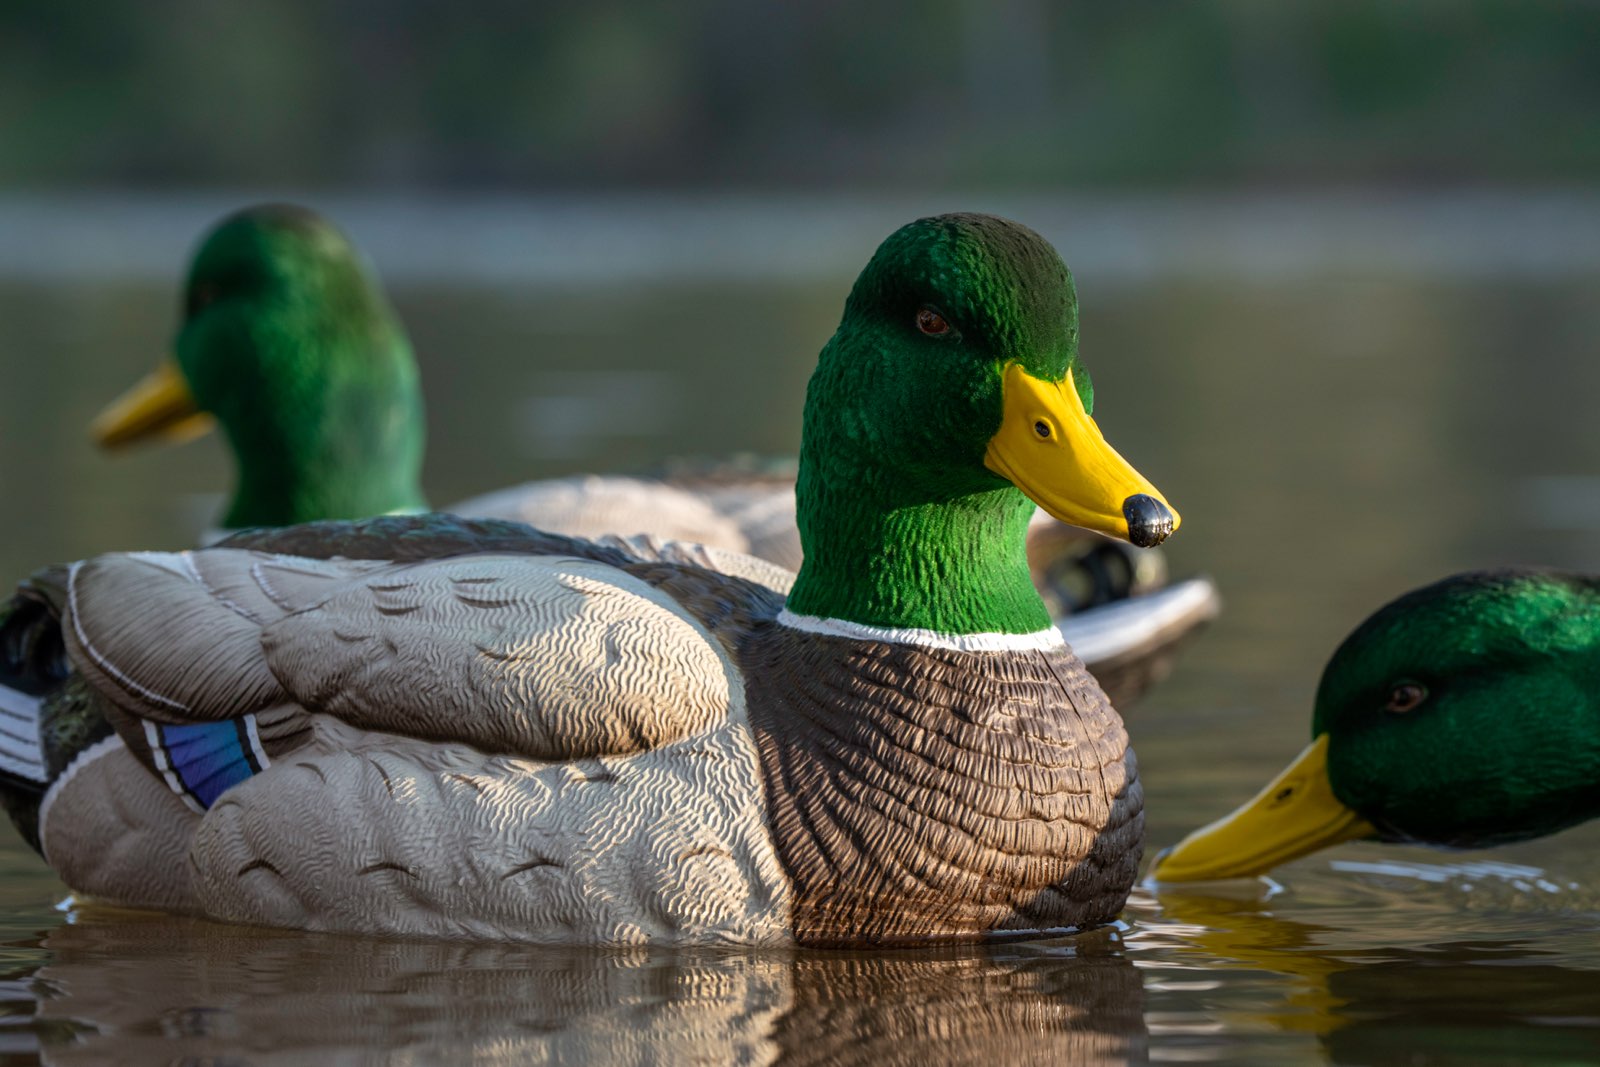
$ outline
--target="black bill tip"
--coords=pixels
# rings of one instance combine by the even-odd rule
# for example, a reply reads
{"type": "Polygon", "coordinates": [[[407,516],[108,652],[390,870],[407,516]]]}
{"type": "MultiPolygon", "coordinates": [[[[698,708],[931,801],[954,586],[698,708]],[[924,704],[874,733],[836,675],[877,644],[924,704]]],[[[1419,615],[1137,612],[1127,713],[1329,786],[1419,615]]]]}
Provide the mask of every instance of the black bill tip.
{"type": "Polygon", "coordinates": [[[1160,544],[1171,534],[1174,527],[1174,516],[1170,509],[1162,502],[1146,494],[1136,494],[1125,499],[1123,510],[1128,526],[1130,543],[1143,548],[1153,547],[1160,544]]]}

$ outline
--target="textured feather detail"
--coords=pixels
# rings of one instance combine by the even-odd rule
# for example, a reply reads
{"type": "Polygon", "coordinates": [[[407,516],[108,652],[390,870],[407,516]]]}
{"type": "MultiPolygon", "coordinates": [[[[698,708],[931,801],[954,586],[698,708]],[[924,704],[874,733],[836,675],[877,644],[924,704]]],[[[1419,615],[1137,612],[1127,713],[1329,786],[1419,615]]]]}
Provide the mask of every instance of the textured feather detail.
{"type": "MultiPolygon", "coordinates": [[[[669,560],[710,558],[699,548],[572,542],[510,525],[502,532],[521,546],[561,544],[575,549],[573,555],[448,554],[440,560],[317,560],[220,549],[189,553],[104,555],[74,568],[66,583],[64,630],[71,656],[91,686],[111,701],[113,723],[132,753],[201,806],[244,773],[236,762],[214,782],[177,773],[162,725],[233,724],[261,716],[258,744],[274,757],[306,741],[306,709],[337,715],[357,725],[422,738],[468,742],[489,751],[553,758],[640,751],[705,729],[725,715],[738,681],[684,610],[691,605],[727,632],[733,620],[753,617],[739,605],[778,598],[768,587],[669,560]]],[[[395,519],[403,555],[416,555],[421,543],[403,531],[428,524],[395,519]]]]}
{"type": "Polygon", "coordinates": [[[68,757],[105,733],[104,720],[117,730],[131,753],[196,810],[202,810],[222,792],[309,738],[309,716],[290,699],[270,671],[261,647],[262,624],[327,596],[340,582],[374,569],[372,564],[337,565],[315,561],[286,561],[244,553],[189,553],[108,555],[74,567],[65,585],[65,612],[59,628],[79,673],[67,683],[46,741],[63,740],[62,755],[68,757]]]}
{"type": "Polygon", "coordinates": [[[795,885],[796,937],[814,944],[911,941],[931,937],[976,937],[992,931],[1064,928],[1111,921],[1122,907],[1136,874],[1142,842],[1142,796],[1123,724],[1082,664],[1065,648],[1019,652],[966,652],[851,640],[765,625],[752,638],[740,662],[747,680],[751,724],[761,752],[775,841],[795,885]]]}
{"type": "Polygon", "coordinates": [[[102,556],[74,567],[68,585],[68,610],[62,629],[75,666],[126,716],[171,723],[228,719],[283,702],[287,698],[260,655],[260,624],[219,601],[203,584],[149,556],[102,556]]]}
{"type": "Polygon", "coordinates": [[[612,565],[674,598],[731,651],[736,651],[755,623],[775,617],[783,605],[783,594],[771,584],[775,569],[741,557],[698,552],[696,547],[644,538],[591,541],[543,532],[521,524],[497,520],[469,520],[446,514],[418,516],[388,516],[352,522],[318,522],[289,528],[242,531],[218,546],[320,559],[395,561],[439,560],[474,554],[505,554],[567,556],[612,565]],[[725,565],[736,574],[713,569],[725,565]]]}
{"type": "MultiPolygon", "coordinates": [[[[44,833],[52,864],[73,887],[108,899],[287,925],[397,933],[563,940],[787,940],[787,888],[763,818],[759,771],[736,672],[723,648],[669,594],[615,566],[579,556],[463,554],[436,561],[311,560],[232,550],[100,557],[77,568],[60,590],[68,651],[82,671],[58,689],[104,692],[119,735],[56,792],[44,833]],[[507,754],[527,752],[612,752],[593,761],[536,763],[507,754]],[[386,731],[364,734],[337,718],[309,714],[308,703],[386,731]]],[[[682,551],[593,547],[587,551],[654,572],[662,584],[686,577],[709,611],[717,586],[774,596],[766,587],[661,559],[682,551]]]]}
{"type": "Polygon", "coordinates": [[[233,790],[197,822],[191,844],[193,892],[207,916],[251,923],[405,936],[503,938],[537,942],[788,943],[788,889],[764,820],[759,767],[747,726],[733,717],[705,733],[640,753],[557,763],[486,754],[469,746],[366,733],[326,716],[317,718],[315,744],[233,790]]]}
{"type": "Polygon", "coordinates": [[[84,773],[98,760],[115,750],[124,747],[119,737],[113,733],[101,738],[79,751],[54,779],[43,795],[37,810],[38,824],[32,845],[48,860],[38,839],[37,830],[47,823],[50,811],[55,801],[77,776],[84,773]]]}
{"type": "Polygon", "coordinates": [[[570,557],[477,555],[380,569],[348,583],[322,603],[275,622],[261,633],[267,663],[300,705],[365,728],[475,745],[484,750],[555,760],[641,751],[705,730],[726,716],[736,685],[707,636],[668,595],[613,567],[570,557]]]}
{"type": "Polygon", "coordinates": [[[62,879],[77,892],[128,905],[196,911],[190,892],[192,865],[188,851],[191,836],[200,818],[191,799],[176,794],[131,753],[120,736],[111,734],[84,748],[53,782],[38,811],[39,848],[62,879]]]}

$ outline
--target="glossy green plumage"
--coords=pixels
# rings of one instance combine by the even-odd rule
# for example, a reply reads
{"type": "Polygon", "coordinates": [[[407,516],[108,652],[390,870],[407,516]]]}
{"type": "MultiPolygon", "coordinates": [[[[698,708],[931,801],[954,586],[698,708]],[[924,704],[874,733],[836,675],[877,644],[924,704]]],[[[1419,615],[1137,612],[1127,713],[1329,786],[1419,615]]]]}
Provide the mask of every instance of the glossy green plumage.
{"type": "Polygon", "coordinates": [[[1023,541],[1033,502],[984,465],[985,450],[999,426],[1002,412],[1001,368],[1018,361],[1035,376],[1054,381],[1071,372],[1086,405],[1093,397],[1087,374],[1077,362],[1077,306],[1071,275],[1050,245],[1026,227],[993,216],[949,215],[915,221],[887,238],[864,270],[849,296],[839,329],[824,349],[808,389],[797,496],[799,524],[807,556],[788,602],[792,612],[882,626],[924,628],[946,633],[1034,632],[1051,621],[1030,579],[1023,541]],[[935,308],[954,327],[948,335],[926,337],[915,324],[922,307],[935,308]]]}
{"type": "Polygon", "coordinates": [[[1548,834],[1600,814],[1600,581],[1588,577],[1527,569],[1461,574],[1408,594],[1379,610],[1346,639],[1326,667],[1317,697],[1313,734],[1329,733],[1328,772],[1335,794],[1390,837],[1459,846],[1482,845],[1548,834]],[[1427,698],[1409,711],[1386,710],[1396,685],[1423,685],[1427,698]]]}
{"type": "Polygon", "coordinates": [[[309,211],[282,205],[247,209],[223,221],[207,236],[194,260],[186,288],[185,316],[175,344],[176,358],[200,407],[217,416],[238,460],[238,483],[224,519],[224,526],[286,525],[315,519],[349,518],[424,507],[419,478],[424,436],[421,393],[413,356],[404,330],[357,250],[329,223],[309,211]]]}

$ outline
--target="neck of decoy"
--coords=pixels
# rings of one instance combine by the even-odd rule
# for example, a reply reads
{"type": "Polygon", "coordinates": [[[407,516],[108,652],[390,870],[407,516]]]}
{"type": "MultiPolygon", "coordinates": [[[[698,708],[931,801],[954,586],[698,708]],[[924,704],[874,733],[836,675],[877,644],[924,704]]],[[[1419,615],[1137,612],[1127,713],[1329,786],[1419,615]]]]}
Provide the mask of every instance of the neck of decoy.
{"type": "Polygon", "coordinates": [[[238,461],[237,485],[223,522],[229,527],[280,526],[325,519],[347,519],[426,509],[419,480],[424,444],[424,418],[418,375],[405,339],[392,336],[362,358],[328,361],[340,369],[319,378],[257,383],[264,394],[221,422],[238,461]]]}
{"type": "Polygon", "coordinates": [[[1026,554],[1026,533],[1035,505],[1011,486],[928,499],[896,481],[891,472],[832,461],[830,443],[807,441],[803,447],[797,489],[797,515],[805,559],[787,602],[791,612],[877,626],[926,629],[946,634],[1031,633],[1049,627],[1051,620],[1031,580],[1026,554]]]}

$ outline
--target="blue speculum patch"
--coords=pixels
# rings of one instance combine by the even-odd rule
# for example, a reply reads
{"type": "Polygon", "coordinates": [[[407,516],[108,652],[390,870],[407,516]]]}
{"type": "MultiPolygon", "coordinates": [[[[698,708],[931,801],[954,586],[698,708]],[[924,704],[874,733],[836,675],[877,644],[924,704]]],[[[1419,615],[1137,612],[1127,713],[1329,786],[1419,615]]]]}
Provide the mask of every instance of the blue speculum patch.
{"type": "Polygon", "coordinates": [[[223,792],[259,772],[263,766],[253,715],[237,719],[210,723],[156,726],[155,730],[170,766],[183,792],[208,809],[223,792]]]}

